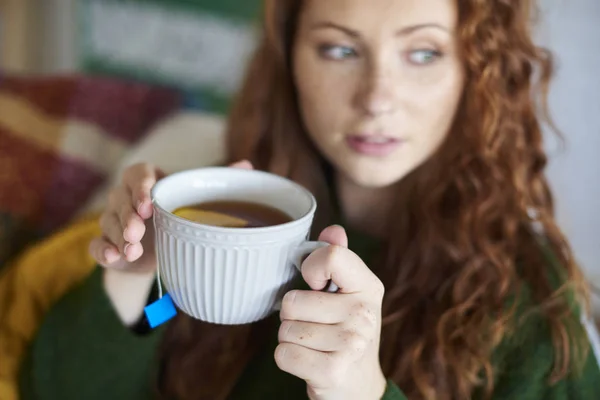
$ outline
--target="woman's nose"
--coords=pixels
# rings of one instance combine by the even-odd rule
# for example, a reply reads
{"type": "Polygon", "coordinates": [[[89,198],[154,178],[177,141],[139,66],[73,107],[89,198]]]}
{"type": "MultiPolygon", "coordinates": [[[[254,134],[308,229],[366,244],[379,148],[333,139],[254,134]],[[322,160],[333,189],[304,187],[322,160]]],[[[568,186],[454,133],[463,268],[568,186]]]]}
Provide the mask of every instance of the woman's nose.
{"type": "Polygon", "coordinates": [[[365,113],[370,116],[376,116],[388,114],[395,110],[395,97],[394,93],[395,85],[393,74],[387,69],[375,66],[370,68],[365,77],[358,91],[355,102],[360,111],[365,113]]]}

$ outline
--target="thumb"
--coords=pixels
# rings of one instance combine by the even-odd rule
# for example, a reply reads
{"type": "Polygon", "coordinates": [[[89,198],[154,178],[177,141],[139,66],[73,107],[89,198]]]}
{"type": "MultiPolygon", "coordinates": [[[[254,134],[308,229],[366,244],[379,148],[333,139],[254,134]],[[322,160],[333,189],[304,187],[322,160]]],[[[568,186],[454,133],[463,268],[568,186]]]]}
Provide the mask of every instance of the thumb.
{"type": "Polygon", "coordinates": [[[348,240],[346,232],[344,228],[338,225],[333,225],[324,229],[319,236],[318,240],[321,241],[326,242],[332,245],[335,245],[347,248],[348,246],[348,240]]]}
{"type": "Polygon", "coordinates": [[[236,162],[229,165],[229,167],[241,169],[245,169],[250,170],[254,169],[254,168],[251,162],[247,160],[242,160],[237,162],[236,162]]]}
{"type": "Polygon", "coordinates": [[[372,280],[373,274],[360,258],[360,257],[348,249],[347,250],[348,242],[347,234],[342,226],[334,225],[323,230],[319,236],[319,240],[325,242],[330,243],[332,245],[317,250],[308,256],[302,266],[301,270],[304,281],[314,290],[323,290],[330,282],[342,293],[356,293],[365,290],[372,280]]]}

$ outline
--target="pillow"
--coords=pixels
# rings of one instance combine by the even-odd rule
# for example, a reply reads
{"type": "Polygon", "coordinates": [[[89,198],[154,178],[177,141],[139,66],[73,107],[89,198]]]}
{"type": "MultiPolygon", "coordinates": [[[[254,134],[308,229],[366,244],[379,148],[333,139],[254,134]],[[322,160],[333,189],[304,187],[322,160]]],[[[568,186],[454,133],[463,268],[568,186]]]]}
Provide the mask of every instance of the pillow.
{"type": "Polygon", "coordinates": [[[182,100],[181,94],[173,89],[124,82],[113,79],[93,78],[78,76],[27,78],[5,76],[0,78],[0,272],[9,259],[30,243],[45,236],[65,224],[107,178],[129,148],[147,133],[150,127],[180,107],[182,100]]]}

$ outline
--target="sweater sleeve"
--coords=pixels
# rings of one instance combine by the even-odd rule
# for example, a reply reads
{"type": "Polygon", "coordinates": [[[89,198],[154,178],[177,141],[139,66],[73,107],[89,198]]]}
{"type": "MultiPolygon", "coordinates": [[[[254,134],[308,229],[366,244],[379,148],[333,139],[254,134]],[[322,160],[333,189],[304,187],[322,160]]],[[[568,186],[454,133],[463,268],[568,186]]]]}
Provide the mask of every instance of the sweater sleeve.
{"type": "Polygon", "coordinates": [[[571,369],[564,378],[553,384],[549,381],[554,367],[554,359],[555,353],[549,323],[540,316],[532,316],[524,326],[520,327],[512,340],[502,347],[496,356],[498,368],[498,374],[495,380],[493,400],[521,399],[526,400],[585,400],[600,399],[600,368],[594,352],[590,349],[579,366],[571,360],[571,369]]]}
{"type": "Polygon", "coordinates": [[[39,393],[44,393],[44,398],[55,398],[68,399],[83,398],[92,400],[110,398],[150,398],[152,386],[151,377],[155,374],[156,362],[156,349],[162,336],[162,327],[151,331],[144,335],[138,335],[130,329],[122,324],[104,290],[102,283],[102,270],[98,267],[84,282],[65,295],[47,314],[31,346],[20,375],[20,388],[23,400],[30,398],[40,398],[39,393]]]}
{"type": "MultiPolygon", "coordinates": [[[[491,400],[595,400],[600,399],[600,371],[599,362],[591,348],[580,365],[574,366],[568,374],[558,382],[551,384],[550,379],[554,365],[554,347],[549,323],[546,319],[539,315],[532,314],[519,328],[511,338],[506,340],[496,351],[492,359],[497,371],[494,382],[494,389],[491,400]]],[[[392,381],[388,381],[388,385],[382,400],[406,400],[407,398],[398,387],[392,381]]],[[[473,396],[474,400],[487,398],[481,393],[476,391],[473,396]]]]}
{"type": "MultiPolygon", "coordinates": [[[[566,377],[554,384],[550,384],[549,380],[553,365],[553,355],[552,342],[549,336],[539,336],[539,331],[525,340],[519,345],[504,354],[503,366],[495,381],[494,390],[491,400],[595,400],[600,399],[600,373],[599,364],[593,352],[590,350],[581,368],[572,372],[566,377]]],[[[382,400],[408,400],[395,383],[388,381],[388,385],[382,400]]],[[[484,395],[476,394],[473,399],[485,399],[484,395]]]]}
{"type": "MultiPolygon", "coordinates": [[[[563,317],[564,322],[569,321],[574,329],[568,343],[570,350],[566,356],[569,357],[569,372],[558,382],[550,382],[555,364],[555,352],[551,327],[547,318],[537,311],[530,312],[526,318],[517,328],[514,334],[499,347],[494,355],[494,364],[497,368],[497,375],[495,380],[493,400],[521,399],[526,400],[585,400],[600,399],[600,364],[593,350],[591,333],[581,319],[581,308],[574,293],[567,292],[565,296],[571,310],[570,314],[563,317]],[[576,352],[574,337],[587,342],[587,351],[584,358],[574,356],[576,352]]],[[[542,243],[542,249],[548,263],[548,280],[557,290],[565,282],[564,272],[552,250],[549,246],[542,243]]],[[[524,310],[534,308],[530,291],[527,289],[521,299],[518,315],[523,315],[524,310]]]]}

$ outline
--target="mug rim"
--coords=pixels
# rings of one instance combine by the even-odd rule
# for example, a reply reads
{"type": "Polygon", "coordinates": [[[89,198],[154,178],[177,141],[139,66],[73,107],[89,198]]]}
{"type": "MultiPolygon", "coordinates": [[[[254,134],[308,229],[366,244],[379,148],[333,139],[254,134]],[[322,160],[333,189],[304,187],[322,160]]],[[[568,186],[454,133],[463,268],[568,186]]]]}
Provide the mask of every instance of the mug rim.
{"type": "Polygon", "coordinates": [[[272,173],[259,170],[249,169],[240,169],[229,167],[204,167],[175,172],[156,182],[151,191],[151,199],[153,207],[153,218],[157,211],[169,218],[176,220],[177,222],[196,229],[200,228],[206,231],[225,234],[252,234],[269,233],[296,228],[297,226],[305,224],[308,219],[312,219],[317,209],[317,205],[315,197],[308,189],[289,179],[272,173]],[[308,199],[310,203],[309,209],[300,217],[285,223],[263,227],[248,228],[230,227],[223,227],[205,224],[189,220],[176,215],[163,207],[158,199],[156,194],[161,186],[166,185],[168,180],[175,177],[194,174],[216,172],[225,172],[223,171],[245,174],[257,174],[280,182],[293,187],[302,192],[308,199]]]}

